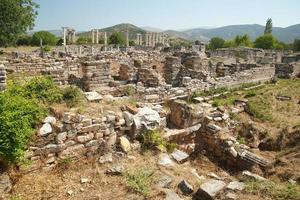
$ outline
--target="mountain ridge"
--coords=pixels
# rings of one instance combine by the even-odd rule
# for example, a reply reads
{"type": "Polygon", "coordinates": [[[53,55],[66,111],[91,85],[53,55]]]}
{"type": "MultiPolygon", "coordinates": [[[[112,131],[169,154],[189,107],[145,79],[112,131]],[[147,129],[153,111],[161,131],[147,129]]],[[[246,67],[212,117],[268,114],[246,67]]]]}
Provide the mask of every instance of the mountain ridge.
{"type": "MultiPolygon", "coordinates": [[[[123,23],[104,28],[99,29],[100,32],[106,32],[111,33],[115,31],[120,32],[126,34],[127,30],[129,31],[129,36],[130,40],[135,40],[137,33],[143,34],[148,31],[155,30],[160,30],[165,33],[173,37],[177,37],[182,38],[188,40],[200,40],[205,42],[209,41],[213,37],[220,37],[226,40],[231,39],[238,35],[248,34],[251,39],[254,40],[258,37],[263,34],[264,30],[264,26],[257,24],[231,25],[214,28],[197,28],[187,29],[183,31],[173,30],[163,30],[152,27],[139,27],[129,23],[123,23]]],[[[300,38],[300,24],[296,24],[284,28],[280,27],[273,27],[273,35],[281,41],[288,43],[292,43],[296,38],[300,38]]],[[[85,37],[91,35],[91,31],[82,31],[76,35],[80,36],[85,37]]],[[[51,30],[51,32],[56,33],[57,37],[62,35],[58,35],[59,30],[51,30]]]]}

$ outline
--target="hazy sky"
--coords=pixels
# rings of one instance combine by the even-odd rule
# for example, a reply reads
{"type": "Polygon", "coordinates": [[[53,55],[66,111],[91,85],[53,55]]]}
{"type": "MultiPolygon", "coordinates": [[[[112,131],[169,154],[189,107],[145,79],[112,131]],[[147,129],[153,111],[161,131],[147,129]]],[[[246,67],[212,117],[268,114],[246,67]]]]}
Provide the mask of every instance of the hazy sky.
{"type": "Polygon", "coordinates": [[[92,28],[101,28],[114,25],[120,23],[131,23],[140,26],[149,26],[164,29],[182,29],[202,27],[216,27],[237,24],[259,24],[264,25],[267,18],[272,17],[274,26],[284,27],[300,23],[300,0],[33,0],[40,5],[39,14],[37,18],[35,30],[39,30],[44,29],[48,30],[53,29],[59,29],[63,26],[69,26],[73,27],[77,30],[88,30],[92,28]]]}

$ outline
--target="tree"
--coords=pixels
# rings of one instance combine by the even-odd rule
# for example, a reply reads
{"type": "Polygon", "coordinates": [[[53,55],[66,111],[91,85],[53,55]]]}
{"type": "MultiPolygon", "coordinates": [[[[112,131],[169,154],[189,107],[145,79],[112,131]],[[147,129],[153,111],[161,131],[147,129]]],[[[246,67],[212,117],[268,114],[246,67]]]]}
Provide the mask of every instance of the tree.
{"type": "Polygon", "coordinates": [[[31,44],[35,46],[39,46],[40,45],[40,41],[42,38],[43,45],[49,45],[53,46],[56,45],[57,41],[57,39],[55,35],[47,31],[38,31],[40,32],[35,32],[32,37],[32,41],[31,44]]]}
{"type": "Polygon", "coordinates": [[[125,45],[126,41],[126,39],[124,35],[122,33],[118,32],[113,32],[111,36],[109,38],[109,44],[113,44],[117,45],[115,44],[121,45],[125,45]]]}
{"type": "Polygon", "coordinates": [[[211,39],[209,43],[209,46],[208,46],[210,50],[214,50],[218,48],[223,48],[224,46],[225,40],[221,38],[217,37],[215,37],[211,39]]]}
{"type": "Polygon", "coordinates": [[[252,45],[252,43],[249,36],[246,34],[242,35],[244,36],[237,35],[234,39],[234,45],[237,47],[242,46],[247,47],[251,47],[252,45]]]}
{"type": "Polygon", "coordinates": [[[135,46],[136,45],[135,42],[136,41],[130,40],[129,42],[129,46],[135,46]]]}
{"type": "Polygon", "coordinates": [[[88,44],[92,43],[92,39],[88,37],[79,37],[76,42],[78,43],[76,44],[88,44]]]}
{"type": "Polygon", "coordinates": [[[255,40],[254,44],[255,48],[269,49],[273,49],[275,48],[277,43],[277,39],[271,34],[266,34],[264,35],[259,37],[255,40]]]}
{"type": "Polygon", "coordinates": [[[270,18],[268,19],[267,20],[264,33],[265,35],[268,34],[272,34],[272,28],[273,26],[272,19],[270,18]]]}
{"type": "Polygon", "coordinates": [[[295,39],[293,45],[293,50],[296,51],[300,51],[300,39],[295,39]]]}
{"type": "Polygon", "coordinates": [[[38,5],[31,0],[1,0],[0,3],[0,46],[14,45],[18,37],[23,34],[28,30],[33,28],[35,19],[37,15],[37,11],[38,5]]]}
{"type": "Polygon", "coordinates": [[[32,37],[29,35],[23,35],[21,36],[17,39],[16,44],[19,46],[27,46],[31,45],[31,43],[32,37]]]}

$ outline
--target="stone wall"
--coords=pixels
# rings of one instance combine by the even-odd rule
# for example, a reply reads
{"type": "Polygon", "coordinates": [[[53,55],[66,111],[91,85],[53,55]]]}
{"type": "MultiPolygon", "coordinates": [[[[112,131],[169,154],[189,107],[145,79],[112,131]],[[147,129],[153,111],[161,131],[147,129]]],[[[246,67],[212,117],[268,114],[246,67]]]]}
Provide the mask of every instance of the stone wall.
{"type": "Polygon", "coordinates": [[[83,74],[84,90],[89,91],[95,90],[97,88],[104,86],[108,86],[109,81],[111,81],[112,80],[110,74],[110,63],[109,63],[102,61],[88,61],[90,62],[85,62],[84,61],[82,70],[83,74]]]}
{"type": "Polygon", "coordinates": [[[116,142],[117,136],[114,130],[116,122],[116,116],[112,115],[108,115],[102,118],[89,118],[79,114],[71,113],[64,113],[63,119],[59,120],[50,116],[45,119],[43,124],[39,131],[37,138],[33,141],[32,141],[29,149],[26,154],[26,157],[34,162],[33,168],[38,168],[42,167],[46,168],[55,166],[60,160],[69,159],[77,159],[86,156],[91,156],[95,154],[102,154],[106,151],[109,151],[116,142]]]}
{"type": "Polygon", "coordinates": [[[287,78],[300,77],[300,62],[296,63],[280,63],[276,64],[276,70],[275,72],[277,77],[282,78],[287,78]]]}
{"type": "Polygon", "coordinates": [[[178,74],[181,68],[182,67],[180,58],[171,56],[170,57],[166,57],[165,63],[164,65],[163,76],[167,84],[171,84],[173,86],[177,86],[179,85],[178,74]]]}
{"type": "Polygon", "coordinates": [[[4,65],[0,64],[0,91],[5,90],[6,86],[6,70],[4,65]]]}
{"type": "Polygon", "coordinates": [[[238,48],[223,48],[215,50],[210,52],[211,57],[218,57],[235,58],[239,58],[250,61],[253,61],[264,64],[264,63],[277,62],[281,62],[282,56],[285,54],[290,53],[290,51],[267,50],[252,48],[244,47],[240,47],[238,48]]]}

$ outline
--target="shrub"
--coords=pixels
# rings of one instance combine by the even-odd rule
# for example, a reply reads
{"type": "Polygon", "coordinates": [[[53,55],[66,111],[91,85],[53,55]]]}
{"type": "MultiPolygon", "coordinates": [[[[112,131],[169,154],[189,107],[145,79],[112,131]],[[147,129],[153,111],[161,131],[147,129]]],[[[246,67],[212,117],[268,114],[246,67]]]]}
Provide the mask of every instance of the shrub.
{"type": "Polygon", "coordinates": [[[151,130],[153,131],[149,131],[143,134],[141,139],[142,147],[145,149],[153,149],[157,148],[163,150],[167,150],[168,152],[172,152],[177,146],[177,144],[166,141],[163,137],[163,133],[157,130],[151,130]]]}
{"type": "Polygon", "coordinates": [[[28,46],[32,43],[31,42],[32,39],[30,35],[24,35],[20,36],[16,42],[17,45],[20,46],[28,46]]]}
{"type": "Polygon", "coordinates": [[[41,31],[37,32],[33,34],[31,44],[35,46],[40,46],[40,40],[42,40],[43,45],[48,45],[52,46],[56,45],[57,41],[57,39],[55,35],[47,31],[41,31]]]}
{"type": "Polygon", "coordinates": [[[124,176],[126,176],[126,180],[127,186],[130,190],[141,194],[146,197],[147,197],[150,195],[151,187],[153,180],[153,172],[143,169],[141,169],[132,173],[128,173],[124,176]]]}
{"type": "Polygon", "coordinates": [[[62,92],[61,91],[59,87],[55,85],[51,78],[43,76],[39,76],[41,77],[36,77],[32,79],[24,85],[25,95],[26,97],[34,99],[35,98],[45,103],[55,103],[60,102],[63,98],[62,92]]]}
{"type": "Polygon", "coordinates": [[[74,86],[68,86],[70,87],[66,87],[63,91],[63,100],[66,102],[67,106],[72,107],[76,105],[82,101],[83,99],[83,95],[81,91],[78,87],[74,86]]]}
{"type": "Polygon", "coordinates": [[[51,47],[49,46],[44,46],[43,49],[43,51],[48,52],[52,51],[51,50],[51,47]]]}
{"type": "Polygon", "coordinates": [[[21,160],[30,138],[34,131],[34,126],[41,118],[45,116],[46,111],[38,105],[37,101],[31,99],[27,99],[21,96],[15,96],[8,93],[4,93],[0,95],[0,157],[9,162],[17,162],[21,160]]]}
{"type": "Polygon", "coordinates": [[[118,45],[116,44],[121,45],[125,45],[126,41],[126,39],[124,35],[122,33],[118,32],[113,32],[109,38],[109,44],[113,44],[118,45]]]}
{"type": "Polygon", "coordinates": [[[215,37],[213,38],[211,38],[211,39],[208,46],[210,50],[214,50],[219,48],[223,48],[224,46],[225,40],[223,38],[215,37]]]}

